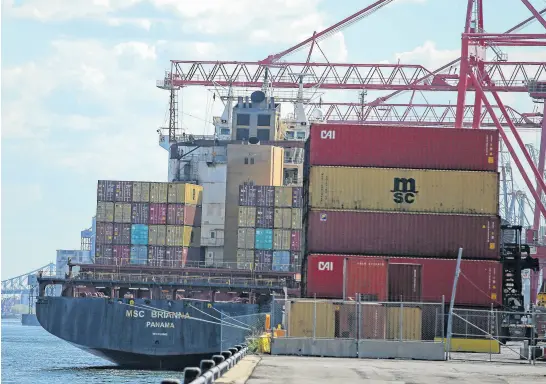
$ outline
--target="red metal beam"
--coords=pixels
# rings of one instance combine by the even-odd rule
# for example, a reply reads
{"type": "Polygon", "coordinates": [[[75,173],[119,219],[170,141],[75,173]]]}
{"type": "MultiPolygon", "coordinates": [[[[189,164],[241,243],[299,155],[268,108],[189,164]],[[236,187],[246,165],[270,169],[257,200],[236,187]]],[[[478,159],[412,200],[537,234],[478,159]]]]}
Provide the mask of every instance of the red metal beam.
{"type": "MultiPolygon", "coordinates": [[[[538,166],[538,170],[541,175],[544,175],[546,155],[546,99],[543,105],[544,109],[543,116],[541,134],[541,139],[539,153],[538,166]]],[[[540,226],[540,212],[538,208],[538,203],[535,203],[535,209],[534,216],[533,229],[538,230],[540,226]]],[[[542,201],[542,194],[544,191],[540,186],[538,179],[537,182],[537,192],[539,196],[539,200],[542,201]]]]}
{"type": "Polygon", "coordinates": [[[546,28],[546,20],[542,17],[540,13],[536,11],[536,10],[531,3],[527,0],[521,0],[530,11],[537,20],[546,28]]]}

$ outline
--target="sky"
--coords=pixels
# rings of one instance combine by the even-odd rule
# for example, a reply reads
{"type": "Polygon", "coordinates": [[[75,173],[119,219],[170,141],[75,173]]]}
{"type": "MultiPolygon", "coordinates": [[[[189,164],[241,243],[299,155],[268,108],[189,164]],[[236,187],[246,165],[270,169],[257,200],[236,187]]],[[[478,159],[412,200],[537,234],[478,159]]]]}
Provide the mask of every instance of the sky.
{"type": "MultiPolygon", "coordinates": [[[[285,49],[370,4],[372,0],[200,0],[2,0],[1,32],[2,76],[2,135],[1,152],[2,210],[1,275],[4,280],[55,261],[56,249],[80,249],[80,231],[90,226],[95,209],[97,179],[167,181],[167,152],[158,146],[157,128],[166,125],[168,93],[156,87],[156,80],[162,79],[172,60],[259,60],[285,49]]],[[[459,56],[466,1],[428,0],[396,0],[384,8],[321,42],[320,46],[330,62],[421,64],[431,70],[459,56]]],[[[212,116],[221,114],[224,105],[207,88],[194,87],[182,90],[181,124],[187,131],[199,134],[212,132],[212,116]]],[[[518,0],[485,0],[486,28],[487,32],[502,32],[531,15],[518,0]]],[[[533,108],[527,94],[506,94],[502,99],[522,112],[531,112],[533,108]]],[[[543,50],[525,51],[515,48],[507,51],[512,59],[546,60],[543,50]]],[[[456,103],[456,93],[416,94],[431,102],[456,103]]],[[[357,101],[357,93],[334,91],[321,96],[326,101],[357,101]]],[[[526,131],[524,141],[537,143],[537,133],[526,131]]],[[[307,56],[304,50],[284,59],[297,61],[307,56]]],[[[542,27],[536,22],[524,31],[540,33],[542,27]]],[[[546,0],[532,0],[539,10],[546,6],[546,0]]],[[[315,50],[312,61],[325,61],[319,51],[315,50]]],[[[369,92],[368,101],[381,94],[369,92]]],[[[283,106],[283,113],[291,112],[289,106],[283,106]]],[[[392,102],[408,101],[401,98],[392,102]]]]}

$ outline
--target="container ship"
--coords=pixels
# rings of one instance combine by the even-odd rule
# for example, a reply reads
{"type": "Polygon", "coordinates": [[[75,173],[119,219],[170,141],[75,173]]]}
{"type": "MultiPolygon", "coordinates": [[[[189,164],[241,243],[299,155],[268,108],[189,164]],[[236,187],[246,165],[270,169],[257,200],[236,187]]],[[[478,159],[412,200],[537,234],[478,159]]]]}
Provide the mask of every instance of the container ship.
{"type": "Polygon", "coordinates": [[[36,309],[39,323],[52,334],[123,367],[181,369],[241,342],[255,330],[260,316],[271,311],[271,295],[278,294],[287,297],[306,297],[379,301],[446,302],[450,301],[458,248],[464,249],[461,271],[467,277],[459,282],[456,306],[472,308],[519,306],[522,268],[537,268],[539,262],[521,253],[520,228],[504,226],[498,214],[499,187],[498,162],[499,139],[496,130],[480,130],[309,123],[298,101],[293,117],[280,119],[280,104],[260,90],[247,97],[229,98],[222,116],[214,119],[215,135],[199,136],[181,133],[172,118],[168,129],[159,131],[159,144],[169,152],[168,178],[167,182],[98,181],[94,264],[70,264],[66,278],[39,278],[40,294],[36,309]],[[44,297],[46,285],[62,284],[61,297],[44,297]],[[506,294],[504,287],[511,284],[517,288],[506,294]]]}

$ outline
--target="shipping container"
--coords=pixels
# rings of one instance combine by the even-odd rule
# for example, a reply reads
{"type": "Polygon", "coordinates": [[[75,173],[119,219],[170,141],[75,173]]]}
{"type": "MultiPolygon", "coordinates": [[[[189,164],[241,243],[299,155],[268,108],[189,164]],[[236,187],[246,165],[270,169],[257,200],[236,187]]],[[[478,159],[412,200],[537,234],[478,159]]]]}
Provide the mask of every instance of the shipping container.
{"type": "Polygon", "coordinates": [[[113,240],[113,223],[97,223],[96,226],[96,243],[99,244],[112,244],[113,240]]]}
{"type": "Polygon", "coordinates": [[[337,167],[312,167],[310,171],[309,191],[310,207],[324,209],[342,209],[447,213],[481,214],[496,215],[498,208],[498,174],[491,172],[477,172],[395,169],[337,167]]]}
{"type": "Polygon", "coordinates": [[[422,267],[420,264],[389,264],[388,271],[388,297],[389,301],[402,302],[422,302],[422,275],[421,271],[422,267]]]}
{"type": "Polygon", "coordinates": [[[202,199],[203,187],[198,185],[191,184],[185,183],[168,183],[167,203],[176,203],[190,205],[201,205],[202,199]]]}
{"type": "Polygon", "coordinates": [[[130,203],[115,203],[114,206],[114,222],[117,223],[131,223],[132,213],[132,208],[130,203]]]}
{"type": "Polygon", "coordinates": [[[256,206],[265,207],[273,207],[275,203],[275,187],[271,186],[256,186],[256,206]]]}
{"type": "MultiPolygon", "coordinates": [[[[499,261],[479,260],[461,260],[461,272],[465,277],[459,279],[455,304],[463,306],[483,307],[488,308],[501,305],[502,301],[502,265],[499,261]]],[[[327,254],[312,254],[307,256],[307,281],[306,292],[309,297],[316,293],[317,297],[332,298],[343,298],[344,272],[344,259],[379,258],[375,256],[350,256],[327,254]]],[[[446,303],[450,301],[455,271],[456,259],[443,259],[400,257],[383,257],[390,264],[421,264],[422,293],[423,301],[441,303],[443,298],[446,303]]]]}
{"type": "Polygon", "coordinates": [[[291,264],[290,261],[291,256],[289,251],[273,251],[272,264],[272,269],[273,271],[277,271],[288,272],[291,264]]]}
{"type": "Polygon", "coordinates": [[[255,249],[262,250],[272,250],[273,244],[273,230],[264,228],[256,228],[255,235],[255,249]]]}
{"type": "Polygon", "coordinates": [[[256,250],[255,253],[255,270],[258,271],[271,271],[272,267],[272,264],[273,252],[269,250],[256,250]]]}
{"type": "Polygon", "coordinates": [[[167,192],[168,188],[167,187],[168,183],[150,183],[150,202],[153,203],[159,203],[163,204],[167,203],[167,192]]]}
{"type": "Polygon", "coordinates": [[[149,224],[158,225],[167,225],[167,204],[155,203],[149,203],[149,224]]]}
{"type": "Polygon", "coordinates": [[[354,303],[346,303],[335,306],[339,308],[336,312],[336,323],[339,324],[338,329],[338,333],[335,337],[346,338],[374,339],[385,340],[387,333],[386,323],[387,315],[387,311],[385,307],[379,304],[363,303],[359,306],[354,303]],[[360,312],[360,329],[357,323],[358,315],[358,309],[360,312]]]}
{"type": "Polygon", "coordinates": [[[149,222],[149,204],[147,203],[133,203],[132,206],[131,222],[134,224],[148,224],[149,222]]]}
{"type": "Polygon", "coordinates": [[[131,224],[113,223],[113,245],[131,245],[131,224]]]}
{"type": "Polygon", "coordinates": [[[154,246],[150,245],[149,247],[148,245],[148,265],[155,267],[160,267],[164,265],[166,251],[166,247],[162,246],[154,246]]]}
{"type": "Polygon", "coordinates": [[[239,206],[238,222],[238,226],[242,228],[244,228],[248,227],[252,228],[256,226],[256,207],[248,206],[241,206],[240,208],[239,206]]]}
{"type": "Polygon", "coordinates": [[[274,228],[285,229],[290,229],[292,225],[292,209],[290,208],[274,208],[274,228]]]}
{"type": "Polygon", "coordinates": [[[237,265],[237,269],[252,270],[254,266],[254,251],[252,250],[244,250],[238,249],[237,252],[236,259],[237,265]]]}
{"type": "Polygon", "coordinates": [[[115,201],[118,202],[129,202],[129,204],[132,200],[132,192],[133,182],[131,181],[118,181],[116,185],[115,192],[115,201]]]}
{"type": "Polygon", "coordinates": [[[257,207],[256,210],[256,227],[263,228],[273,228],[274,226],[274,208],[266,207],[257,207]]]}
{"type": "Polygon", "coordinates": [[[101,201],[114,202],[115,200],[116,181],[102,180],[98,180],[97,197],[97,201],[101,201]]]}
{"type": "Polygon", "coordinates": [[[112,247],[113,261],[113,265],[128,265],[130,261],[130,249],[131,249],[130,245],[114,245],[112,247]]]}
{"type": "Polygon", "coordinates": [[[167,206],[166,223],[169,225],[185,225],[185,215],[184,217],[185,205],[183,204],[168,204],[167,206]]]}
{"type": "Polygon", "coordinates": [[[302,272],[301,271],[302,259],[302,252],[296,251],[292,251],[291,254],[291,271],[298,273],[302,272]]]}
{"type": "Polygon", "coordinates": [[[335,317],[334,304],[330,302],[292,300],[288,302],[287,310],[288,318],[288,337],[303,337],[310,338],[314,337],[321,338],[335,338],[335,317]]]}
{"type": "Polygon", "coordinates": [[[187,253],[187,260],[188,266],[202,267],[204,265],[205,257],[205,248],[197,247],[189,247],[187,253]]]}
{"type": "Polygon", "coordinates": [[[187,226],[178,226],[170,225],[166,227],[166,246],[179,246],[186,247],[190,246],[191,238],[194,228],[187,226]]]}
{"type": "Polygon", "coordinates": [[[303,188],[301,187],[292,187],[292,208],[302,208],[303,204],[303,188]]]}
{"type": "Polygon", "coordinates": [[[176,246],[177,247],[166,247],[165,258],[164,266],[170,268],[182,268],[186,265],[187,259],[188,248],[176,246]]]}
{"type": "Polygon", "coordinates": [[[287,251],[291,249],[291,231],[289,230],[279,229],[275,229],[273,232],[273,249],[276,250],[287,250],[287,251]]]}
{"type": "Polygon", "coordinates": [[[256,187],[252,185],[244,184],[239,186],[239,206],[256,206],[256,187]]]}
{"type": "Polygon", "coordinates": [[[292,230],[291,233],[291,237],[290,250],[293,251],[301,251],[301,245],[302,232],[298,230],[292,230]]]}
{"type": "Polygon", "coordinates": [[[201,245],[201,228],[199,227],[193,227],[185,226],[185,232],[189,232],[190,240],[189,247],[200,247],[201,245]]]}
{"type": "Polygon", "coordinates": [[[445,128],[402,127],[381,125],[376,126],[347,124],[321,124],[311,126],[309,142],[309,165],[355,166],[457,170],[489,171],[496,172],[498,165],[498,156],[499,136],[497,130],[480,130],[445,128]]]}
{"type": "Polygon", "coordinates": [[[149,229],[148,225],[142,224],[133,224],[131,227],[131,244],[134,245],[147,245],[149,241],[149,229]]]}
{"type": "Polygon", "coordinates": [[[108,244],[105,244],[97,243],[95,249],[95,263],[98,264],[104,264],[111,265],[113,261],[113,246],[108,244]],[[102,262],[99,262],[99,259],[102,259],[102,262]]]}
{"type": "Polygon", "coordinates": [[[459,246],[464,249],[463,257],[479,259],[499,259],[500,220],[498,216],[436,214],[424,214],[389,212],[343,211],[310,210],[307,217],[306,251],[313,253],[332,253],[394,255],[409,255],[446,258],[456,258],[459,246]]]}
{"type": "Polygon", "coordinates": [[[150,202],[150,183],[148,182],[133,182],[133,202],[139,202],[146,203],[150,202]]]}
{"type": "Polygon", "coordinates": [[[238,230],[238,234],[237,247],[241,249],[254,249],[255,239],[255,229],[253,228],[239,228],[238,230]]]}
{"type": "Polygon", "coordinates": [[[397,306],[387,308],[387,339],[394,340],[422,340],[422,312],[421,308],[407,307],[401,308],[397,306]],[[400,335],[400,327],[402,327],[402,335],[400,335]]]}
{"type": "Polygon", "coordinates": [[[130,264],[146,265],[148,260],[148,247],[144,245],[136,245],[131,247],[130,254],[130,264]]]}
{"type": "Polygon", "coordinates": [[[303,218],[302,209],[300,208],[294,208],[292,209],[291,228],[294,229],[302,229],[302,224],[303,218]]]}
{"type": "Polygon", "coordinates": [[[358,293],[364,300],[371,301],[383,301],[387,300],[388,288],[388,261],[380,258],[347,258],[345,265],[345,277],[344,281],[345,289],[345,298],[356,299],[358,293]]]}
{"type": "Polygon", "coordinates": [[[172,245],[167,243],[167,239],[168,233],[167,229],[168,227],[164,225],[149,225],[148,245],[161,246],[172,245]]]}
{"type": "Polygon", "coordinates": [[[282,207],[291,208],[292,206],[292,198],[293,200],[292,193],[293,189],[292,187],[282,186],[279,186],[275,187],[275,207],[282,207]]]}
{"type": "Polygon", "coordinates": [[[114,203],[112,202],[106,202],[98,201],[97,204],[96,221],[99,222],[113,222],[114,218],[114,203]]]}

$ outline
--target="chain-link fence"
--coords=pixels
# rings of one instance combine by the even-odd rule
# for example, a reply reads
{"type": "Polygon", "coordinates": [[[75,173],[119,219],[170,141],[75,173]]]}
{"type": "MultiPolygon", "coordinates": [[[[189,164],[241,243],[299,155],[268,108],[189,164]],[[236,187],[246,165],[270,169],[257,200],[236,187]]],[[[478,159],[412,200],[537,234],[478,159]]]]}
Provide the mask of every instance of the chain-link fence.
{"type": "Polygon", "coordinates": [[[527,312],[502,311],[491,308],[490,310],[484,309],[454,309],[452,313],[452,335],[448,342],[449,358],[456,360],[469,360],[503,362],[516,362],[527,363],[543,359],[544,343],[546,343],[546,311],[537,308],[527,312]]]}
{"type": "Polygon", "coordinates": [[[225,350],[234,347],[233,346],[261,336],[265,332],[266,326],[266,316],[270,313],[261,313],[233,316],[229,316],[223,313],[221,315],[221,342],[222,350],[225,350]]]}
{"type": "Polygon", "coordinates": [[[375,302],[303,299],[276,299],[272,301],[271,316],[272,327],[283,330],[277,333],[278,337],[296,338],[373,340],[420,341],[440,341],[444,339],[445,333],[444,303],[388,302],[375,302]]]}

